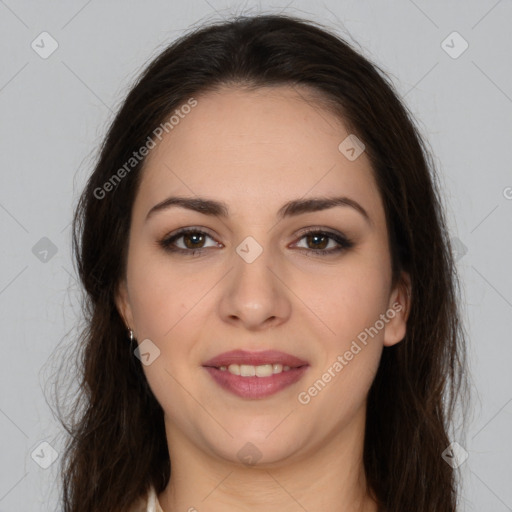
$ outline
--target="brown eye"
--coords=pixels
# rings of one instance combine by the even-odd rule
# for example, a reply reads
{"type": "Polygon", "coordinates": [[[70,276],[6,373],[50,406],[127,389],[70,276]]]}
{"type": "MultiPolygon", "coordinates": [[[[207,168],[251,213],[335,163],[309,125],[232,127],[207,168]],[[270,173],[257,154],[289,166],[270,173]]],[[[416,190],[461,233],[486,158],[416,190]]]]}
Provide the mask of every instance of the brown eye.
{"type": "Polygon", "coordinates": [[[323,255],[332,255],[353,247],[354,243],[340,233],[318,230],[308,230],[310,231],[303,232],[301,238],[305,240],[306,246],[302,249],[309,253],[323,255]],[[332,247],[328,248],[330,243],[332,247]]]}
{"type": "Polygon", "coordinates": [[[201,230],[193,228],[187,228],[179,231],[173,235],[164,239],[159,242],[159,245],[169,252],[180,252],[193,255],[201,252],[207,248],[204,244],[208,238],[213,240],[211,236],[201,230]],[[181,244],[177,242],[182,240],[181,244]]]}
{"type": "Polygon", "coordinates": [[[306,239],[308,244],[311,242],[313,246],[307,248],[316,249],[325,249],[327,246],[329,242],[329,237],[323,234],[318,234],[314,233],[316,234],[310,234],[306,235],[306,239]]]}
{"type": "Polygon", "coordinates": [[[204,235],[198,232],[193,232],[195,233],[188,233],[182,236],[184,243],[187,248],[191,249],[202,248],[198,245],[204,242],[204,235]]]}

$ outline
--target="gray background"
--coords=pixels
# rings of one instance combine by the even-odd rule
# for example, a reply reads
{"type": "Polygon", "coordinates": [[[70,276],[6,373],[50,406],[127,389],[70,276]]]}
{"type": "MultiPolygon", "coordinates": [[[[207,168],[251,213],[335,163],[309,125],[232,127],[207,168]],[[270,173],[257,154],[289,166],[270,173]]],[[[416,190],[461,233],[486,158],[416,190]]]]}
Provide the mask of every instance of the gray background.
{"type": "Polygon", "coordinates": [[[464,287],[464,314],[470,341],[471,374],[474,384],[473,414],[465,440],[457,439],[470,456],[458,470],[463,478],[464,511],[512,511],[512,381],[511,377],[512,277],[510,270],[512,251],[512,66],[512,4],[511,0],[361,2],[333,0],[318,2],[293,0],[288,5],[268,2],[248,4],[208,0],[125,2],[76,1],[58,2],[0,0],[0,156],[1,162],[0,215],[1,253],[0,282],[1,340],[0,409],[0,511],[58,511],[57,462],[44,469],[35,460],[51,462],[50,444],[58,454],[64,436],[48,405],[48,379],[60,371],[60,344],[73,342],[73,329],[80,317],[79,294],[71,257],[70,216],[107,126],[128,88],[143,66],[169,42],[193,26],[236,13],[285,12],[323,22],[348,40],[360,44],[362,52],[389,73],[431,146],[442,177],[441,184],[448,211],[451,236],[458,239],[458,264],[464,287]],[[58,42],[58,49],[45,60],[30,46],[33,41],[47,51],[51,40],[38,37],[45,30],[58,42]],[[453,36],[441,44],[455,30],[470,46],[459,56],[464,41],[453,36]]]}

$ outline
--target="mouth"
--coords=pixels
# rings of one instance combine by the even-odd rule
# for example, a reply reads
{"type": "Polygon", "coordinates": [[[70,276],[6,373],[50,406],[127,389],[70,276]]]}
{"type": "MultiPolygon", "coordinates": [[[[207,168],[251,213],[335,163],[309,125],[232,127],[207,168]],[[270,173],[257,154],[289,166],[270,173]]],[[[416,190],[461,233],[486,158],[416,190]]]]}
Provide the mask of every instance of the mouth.
{"type": "Polygon", "coordinates": [[[302,378],[309,366],[308,362],[286,353],[277,351],[250,352],[241,350],[237,350],[221,354],[206,362],[203,366],[218,385],[222,388],[240,397],[248,399],[261,399],[274,394],[292,385],[302,378]]]}

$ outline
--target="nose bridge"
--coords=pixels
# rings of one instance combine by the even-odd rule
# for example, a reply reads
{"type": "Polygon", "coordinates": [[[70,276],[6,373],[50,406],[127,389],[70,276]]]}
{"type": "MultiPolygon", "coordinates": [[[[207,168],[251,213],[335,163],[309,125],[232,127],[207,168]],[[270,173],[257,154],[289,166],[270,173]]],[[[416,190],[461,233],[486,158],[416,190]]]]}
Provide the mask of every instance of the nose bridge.
{"type": "Polygon", "coordinates": [[[276,252],[268,245],[267,238],[262,242],[263,235],[257,235],[261,243],[253,236],[248,236],[235,248],[233,281],[235,285],[241,287],[240,291],[249,296],[263,294],[268,294],[274,291],[273,279],[273,275],[269,268],[272,267],[272,259],[276,252]]]}
{"type": "MultiPolygon", "coordinates": [[[[229,283],[225,290],[221,305],[221,313],[224,318],[232,320],[236,318],[243,323],[255,327],[265,322],[269,319],[284,318],[289,314],[289,304],[285,286],[277,276],[279,272],[275,257],[276,251],[270,247],[265,247],[265,243],[260,243],[254,236],[247,236],[235,249],[235,253],[233,257],[233,270],[230,274],[229,283]]],[[[265,235],[259,235],[260,241],[265,235]]]]}

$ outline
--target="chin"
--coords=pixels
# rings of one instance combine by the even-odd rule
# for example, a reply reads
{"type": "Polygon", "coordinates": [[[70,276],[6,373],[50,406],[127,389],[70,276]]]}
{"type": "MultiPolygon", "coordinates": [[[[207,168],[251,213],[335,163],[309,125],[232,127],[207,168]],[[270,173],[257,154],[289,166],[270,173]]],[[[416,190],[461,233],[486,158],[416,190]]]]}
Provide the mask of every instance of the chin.
{"type": "Polygon", "coordinates": [[[227,461],[249,467],[259,467],[263,468],[275,466],[284,461],[286,461],[297,454],[303,444],[300,439],[293,439],[293,435],[285,430],[279,431],[276,427],[282,419],[280,417],[279,421],[275,422],[272,428],[259,429],[233,430],[233,432],[239,433],[227,443],[223,443],[221,447],[217,444],[219,439],[213,439],[210,449],[223,459],[227,461]]]}

